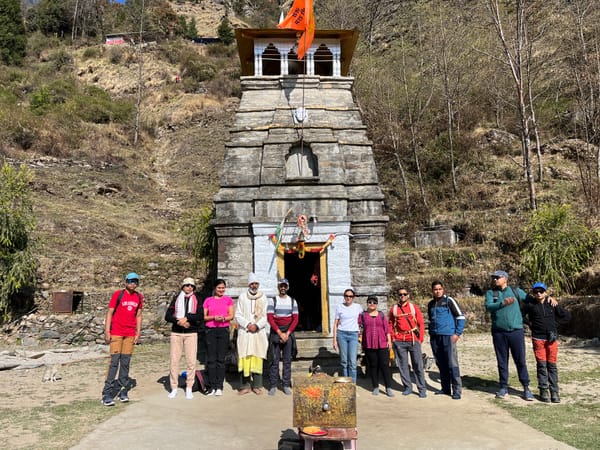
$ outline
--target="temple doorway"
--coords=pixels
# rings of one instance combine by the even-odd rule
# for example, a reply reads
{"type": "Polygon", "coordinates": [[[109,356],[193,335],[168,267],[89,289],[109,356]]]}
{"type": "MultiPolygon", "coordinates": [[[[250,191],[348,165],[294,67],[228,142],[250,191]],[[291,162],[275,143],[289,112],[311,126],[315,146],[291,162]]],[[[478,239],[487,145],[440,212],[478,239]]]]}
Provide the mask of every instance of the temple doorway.
{"type": "Polygon", "coordinates": [[[321,286],[322,279],[321,268],[321,259],[322,255],[318,252],[312,252],[306,251],[301,259],[298,252],[294,252],[286,253],[284,257],[284,273],[290,284],[290,288],[288,294],[297,301],[299,310],[299,323],[297,329],[299,331],[311,331],[320,333],[323,332],[323,296],[321,286]]]}

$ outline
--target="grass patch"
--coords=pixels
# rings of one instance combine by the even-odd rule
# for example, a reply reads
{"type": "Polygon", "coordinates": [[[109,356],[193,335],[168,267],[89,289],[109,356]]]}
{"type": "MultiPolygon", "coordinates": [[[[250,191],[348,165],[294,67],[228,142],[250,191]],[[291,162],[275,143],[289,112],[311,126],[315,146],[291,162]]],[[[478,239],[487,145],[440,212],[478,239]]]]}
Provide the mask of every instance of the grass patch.
{"type": "Polygon", "coordinates": [[[532,427],[560,441],[580,449],[598,449],[598,436],[600,432],[600,403],[588,404],[579,403],[571,404],[549,405],[544,404],[529,406],[517,406],[502,402],[495,403],[509,412],[514,417],[532,427]]]}
{"type": "Polygon", "coordinates": [[[26,449],[34,449],[39,448],[39,443],[43,442],[45,448],[60,449],[67,449],[78,443],[82,438],[100,424],[121,411],[117,408],[106,408],[97,400],[78,400],[67,404],[36,407],[30,409],[26,408],[0,408],[0,427],[8,432],[10,438],[12,434],[27,436],[24,440],[9,439],[13,448],[26,449]]]}

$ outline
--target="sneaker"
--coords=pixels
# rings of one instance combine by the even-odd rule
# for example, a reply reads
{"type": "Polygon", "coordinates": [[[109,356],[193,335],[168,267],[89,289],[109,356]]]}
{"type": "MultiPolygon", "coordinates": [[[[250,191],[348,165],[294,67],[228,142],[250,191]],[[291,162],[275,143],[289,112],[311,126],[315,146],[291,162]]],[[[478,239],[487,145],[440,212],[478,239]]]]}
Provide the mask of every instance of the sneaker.
{"type": "Polygon", "coordinates": [[[523,396],[524,400],[528,401],[532,401],[535,399],[533,393],[528,389],[526,389],[523,396]]]}
{"type": "Polygon", "coordinates": [[[115,404],[114,400],[111,398],[104,398],[102,402],[104,406],[114,406],[115,404]]]}
{"type": "Polygon", "coordinates": [[[461,394],[456,392],[452,394],[452,399],[457,400],[461,399],[461,394]]]}
{"type": "Polygon", "coordinates": [[[283,390],[286,395],[290,395],[292,394],[292,390],[289,386],[285,386],[284,385],[283,390]]]}
{"type": "Polygon", "coordinates": [[[172,391],[168,394],[168,398],[173,399],[177,396],[177,389],[172,389],[172,391]]]}
{"type": "Polygon", "coordinates": [[[186,399],[190,400],[194,398],[192,391],[192,389],[188,388],[187,387],[185,393],[186,399]]]}
{"type": "Polygon", "coordinates": [[[223,394],[222,389],[216,389],[215,394],[213,395],[218,396],[222,396],[223,394]]]}
{"type": "Polygon", "coordinates": [[[425,390],[419,392],[419,397],[422,398],[426,398],[427,396],[427,394],[425,390]]]}
{"type": "Polygon", "coordinates": [[[120,402],[123,403],[129,402],[129,399],[127,393],[124,391],[122,391],[119,395],[118,397],[120,402]]]}
{"type": "Polygon", "coordinates": [[[412,394],[412,388],[406,388],[402,393],[402,395],[407,396],[411,394],[412,394]]]}
{"type": "Polygon", "coordinates": [[[268,395],[273,396],[276,394],[276,387],[271,387],[268,392],[268,395]]]}
{"type": "Polygon", "coordinates": [[[506,388],[501,388],[497,393],[496,391],[495,398],[501,399],[504,399],[508,394],[508,389],[506,388]]]}
{"type": "Polygon", "coordinates": [[[551,394],[551,402],[554,403],[560,403],[561,399],[560,401],[559,393],[554,391],[552,391],[551,394]]]}
{"type": "Polygon", "coordinates": [[[543,389],[540,389],[540,401],[544,402],[545,403],[549,403],[551,400],[551,396],[549,391],[546,387],[546,389],[541,388],[543,389]]]}
{"type": "Polygon", "coordinates": [[[215,395],[216,392],[215,389],[209,389],[207,393],[206,394],[207,396],[211,396],[215,395]]]}
{"type": "Polygon", "coordinates": [[[395,395],[393,391],[389,386],[387,389],[386,387],[386,393],[388,397],[394,397],[395,395]]]}
{"type": "Polygon", "coordinates": [[[379,388],[377,387],[378,388],[374,388],[372,392],[372,395],[378,395],[379,393],[379,388]]]}

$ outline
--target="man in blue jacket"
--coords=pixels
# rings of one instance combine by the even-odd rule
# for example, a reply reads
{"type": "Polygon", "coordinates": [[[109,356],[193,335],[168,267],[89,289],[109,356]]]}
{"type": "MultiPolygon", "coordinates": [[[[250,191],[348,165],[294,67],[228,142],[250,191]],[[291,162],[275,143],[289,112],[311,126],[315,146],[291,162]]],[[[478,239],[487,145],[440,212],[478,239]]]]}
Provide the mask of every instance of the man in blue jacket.
{"type": "Polygon", "coordinates": [[[520,304],[527,298],[525,292],[519,288],[508,286],[508,273],[497,269],[492,275],[493,289],[486,292],[485,301],[485,310],[491,313],[493,343],[497,361],[500,389],[496,394],[496,398],[505,398],[508,393],[508,375],[509,353],[510,353],[517,369],[518,378],[523,386],[524,391],[523,398],[528,401],[533,401],[534,397],[529,388],[530,380],[526,363],[523,323],[520,304]]]}
{"type": "Polygon", "coordinates": [[[451,297],[445,295],[443,282],[436,280],[432,284],[433,299],[428,304],[429,330],[431,346],[440,375],[442,389],[435,394],[451,395],[453,399],[457,400],[461,398],[462,390],[462,383],[460,373],[456,343],[464,331],[465,323],[465,318],[457,302],[451,297]]]}

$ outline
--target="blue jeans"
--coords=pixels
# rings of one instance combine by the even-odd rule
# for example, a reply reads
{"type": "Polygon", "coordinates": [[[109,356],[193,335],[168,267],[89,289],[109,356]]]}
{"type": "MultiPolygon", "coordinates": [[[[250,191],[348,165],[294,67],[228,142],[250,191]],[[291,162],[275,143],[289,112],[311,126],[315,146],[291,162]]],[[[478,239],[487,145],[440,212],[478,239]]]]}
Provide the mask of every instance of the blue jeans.
{"type": "Polygon", "coordinates": [[[358,331],[353,332],[349,331],[337,330],[337,342],[339,351],[342,370],[342,376],[350,376],[355,384],[356,383],[357,377],[357,367],[358,345],[358,331]]]}

